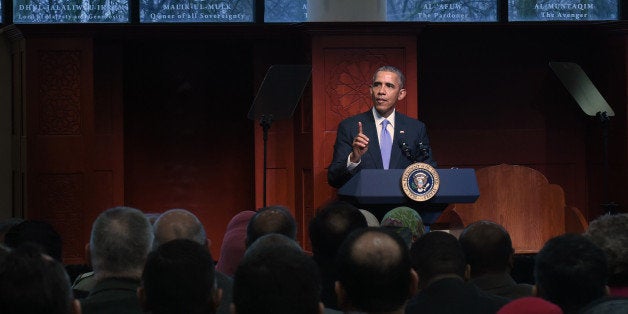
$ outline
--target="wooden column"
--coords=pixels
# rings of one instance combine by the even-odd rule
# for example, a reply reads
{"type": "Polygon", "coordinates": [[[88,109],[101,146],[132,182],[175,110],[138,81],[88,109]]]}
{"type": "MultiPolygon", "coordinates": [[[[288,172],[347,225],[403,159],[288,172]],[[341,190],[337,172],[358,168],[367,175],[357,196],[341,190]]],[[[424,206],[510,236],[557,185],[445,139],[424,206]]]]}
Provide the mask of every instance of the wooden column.
{"type": "Polygon", "coordinates": [[[15,112],[20,113],[16,135],[20,139],[13,154],[20,169],[14,169],[19,178],[14,181],[18,201],[13,205],[18,207],[17,212],[26,219],[43,220],[51,223],[63,238],[63,257],[65,263],[84,263],[84,245],[88,240],[92,222],[99,212],[115,204],[123,204],[123,183],[121,86],[115,69],[121,69],[119,51],[106,50],[110,76],[96,82],[94,78],[94,50],[92,37],[61,36],[53,39],[42,31],[45,26],[9,30],[6,34],[13,42],[13,58],[12,62],[14,91],[12,103],[15,112]],[[95,82],[100,89],[96,107],[94,88],[95,82]],[[95,111],[99,112],[99,119],[95,120],[95,111]]]}

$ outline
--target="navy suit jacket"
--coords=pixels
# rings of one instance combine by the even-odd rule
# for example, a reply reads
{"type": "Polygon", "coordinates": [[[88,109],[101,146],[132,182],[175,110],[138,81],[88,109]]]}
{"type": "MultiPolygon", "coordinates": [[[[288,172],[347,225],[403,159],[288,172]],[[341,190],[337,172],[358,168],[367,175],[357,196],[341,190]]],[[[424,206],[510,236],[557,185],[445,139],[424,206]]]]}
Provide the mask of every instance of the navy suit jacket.
{"type": "MultiPolygon", "coordinates": [[[[338,188],[345,184],[355,173],[362,169],[383,169],[383,165],[374,117],[371,109],[368,111],[345,119],[338,125],[336,141],[334,147],[333,159],[328,169],[328,181],[331,186],[338,188]],[[361,157],[361,161],[357,168],[351,172],[347,170],[347,159],[352,151],[352,143],[358,132],[358,122],[362,123],[363,132],[369,139],[368,151],[361,157]]],[[[429,141],[425,124],[417,119],[411,118],[396,111],[395,115],[394,136],[390,160],[389,169],[403,169],[415,162],[402,150],[403,142],[412,156],[417,156],[419,161],[427,163],[435,167],[436,165],[431,156],[431,151],[429,147],[429,141]],[[428,156],[422,156],[419,148],[420,144],[427,148],[428,156]]]]}

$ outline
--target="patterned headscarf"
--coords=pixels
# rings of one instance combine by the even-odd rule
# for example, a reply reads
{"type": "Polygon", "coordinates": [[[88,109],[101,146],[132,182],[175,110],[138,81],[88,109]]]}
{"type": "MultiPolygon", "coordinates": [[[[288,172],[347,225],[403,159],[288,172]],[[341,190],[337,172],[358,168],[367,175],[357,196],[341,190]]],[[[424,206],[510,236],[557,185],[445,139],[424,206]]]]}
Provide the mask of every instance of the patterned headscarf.
{"type": "Polygon", "coordinates": [[[409,229],[413,237],[417,238],[421,236],[425,233],[425,227],[423,224],[421,216],[413,209],[405,206],[401,206],[393,209],[386,213],[382,219],[381,226],[398,227],[404,227],[409,229]]]}

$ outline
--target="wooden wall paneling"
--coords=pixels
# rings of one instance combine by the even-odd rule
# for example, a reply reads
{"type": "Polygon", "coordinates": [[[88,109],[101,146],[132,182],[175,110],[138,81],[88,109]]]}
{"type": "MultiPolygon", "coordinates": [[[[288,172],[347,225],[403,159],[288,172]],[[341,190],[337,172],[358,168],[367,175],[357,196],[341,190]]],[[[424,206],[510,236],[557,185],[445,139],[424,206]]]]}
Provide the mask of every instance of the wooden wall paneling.
{"type": "Polygon", "coordinates": [[[137,39],[124,41],[124,192],[125,204],[153,213],[160,213],[171,208],[184,208],[196,214],[205,226],[208,237],[212,242],[212,256],[218,259],[224,232],[229,221],[239,211],[253,209],[255,198],[255,166],[254,122],[246,118],[253,98],[253,54],[251,42],[234,38],[221,39],[221,49],[216,49],[217,41],[204,38],[180,38],[172,34],[159,38],[151,38],[148,34],[137,39]]]}
{"type": "Polygon", "coordinates": [[[446,219],[452,220],[455,224],[459,224],[456,219],[452,219],[450,216],[459,216],[464,227],[478,220],[490,220],[503,226],[510,234],[516,253],[536,253],[549,238],[565,233],[565,203],[563,189],[555,184],[550,184],[545,176],[540,172],[532,168],[523,166],[501,164],[480,169],[476,173],[480,192],[480,196],[475,203],[467,204],[456,204],[452,206],[443,214],[441,222],[446,219]],[[452,210],[458,215],[453,215],[452,210]]]}
{"type": "Polygon", "coordinates": [[[427,125],[435,158],[440,167],[472,167],[477,169],[502,163],[525,165],[543,172],[550,181],[563,187],[567,203],[586,210],[587,204],[587,124],[578,107],[548,66],[550,60],[581,60],[588,54],[591,48],[571,40],[585,37],[579,30],[551,30],[540,32],[533,29],[487,29],[470,27],[465,29],[426,29],[419,38],[421,60],[420,69],[420,87],[421,117],[427,125]],[[556,33],[563,37],[561,41],[555,41],[556,33]],[[482,42],[476,41],[479,37],[490,39],[482,42]]]}
{"type": "Polygon", "coordinates": [[[304,249],[311,250],[308,227],[310,221],[313,217],[315,212],[313,199],[314,189],[314,185],[312,173],[313,150],[312,141],[312,87],[311,80],[304,91],[294,119],[294,126],[295,172],[295,218],[299,226],[298,231],[298,239],[304,249]]]}
{"type": "Polygon", "coordinates": [[[25,40],[25,80],[23,92],[25,112],[27,149],[26,194],[28,201],[25,216],[30,219],[40,219],[50,222],[60,234],[63,240],[64,263],[82,263],[85,240],[85,228],[91,228],[85,222],[86,209],[93,205],[90,193],[90,184],[93,178],[90,159],[94,141],[93,108],[93,48],[91,38],[73,38],[51,39],[33,38],[25,40]]]}
{"type": "MultiPolygon", "coordinates": [[[[94,137],[90,158],[92,175],[92,182],[90,182],[90,194],[93,200],[86,212],[85,219],[85,225],[90,226],[100,213],[109,208],[125,204],[124,195],[124,138],[123,89],[124,67],[123,46],[120,42],[101,40],[97,40],[94,44],[94,137]]],[[[84,228],[85,239],[89,240],[91,228],[84,228]]]]}
{"type": "Polygon", "coordinates": [[[312,77],[313,99],[313,149],[314,209],[335,198],[335,191],[327,183],[326,169],[331,161],[337,125],[342,119],[367,110],[371,107],[369,88],[374,71],[379,67],[385,65],[394,65],[404,72],[407,78],[407,97],[397,105],[398,110],[412,117],[417,117],[417,62],[416,37],[411,35],[384,36],[380,35],[367,36],[361,35],[336,35],[314,34],[312,43],[312,57],[313,73],[312,77]]]}
{"type": "MultiPolygon", "coordinates": [[[[290,119],[274,121],[269,129],[267,147],[267,160],[266,205],[284,205],[291,209],[295,209],[294,162],[294,137],[293,118],[290,119]]],[[[256,164],[255,168],[261,170],[256,172],[255,178],[256,202],[256,208],[263,207],[263,132],[262,127],[257,123],[255,130],[255,140],[256,164]]]]}
{"type": "Polygon", "coordinates": [[[11,42],[11,84],[12,98],[11,103],[12,119],[11,134],[12,140],[11,147],[12,191],[12,217],[24,217],[26,206],[26,138],[24,107],[24,97],[23,93],[25,77],[24,59],[25,57],[24,44],[24,40],[15,40],[11,42]]]}

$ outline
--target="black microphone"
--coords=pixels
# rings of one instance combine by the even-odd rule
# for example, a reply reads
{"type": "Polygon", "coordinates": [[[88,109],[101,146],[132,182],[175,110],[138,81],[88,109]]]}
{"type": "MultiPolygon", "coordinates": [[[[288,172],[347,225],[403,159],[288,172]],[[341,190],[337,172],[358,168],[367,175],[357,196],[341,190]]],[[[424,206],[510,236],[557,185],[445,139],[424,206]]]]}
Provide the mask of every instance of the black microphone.
{"type": "Polygon", "coordinates": [[[398,143],[401,149],[404,154],[411,162],[415,162],[416,161],[409,147],[408,146],[406,141],[405,138],[401,137],[398,143]]]}
{"type": "Polygon", "coordinates": [[[419,157],[418,161],[424,161],[429,159],[430,157],[430,147],[420,142],[418,146],[419,153],[419,157]]]}

